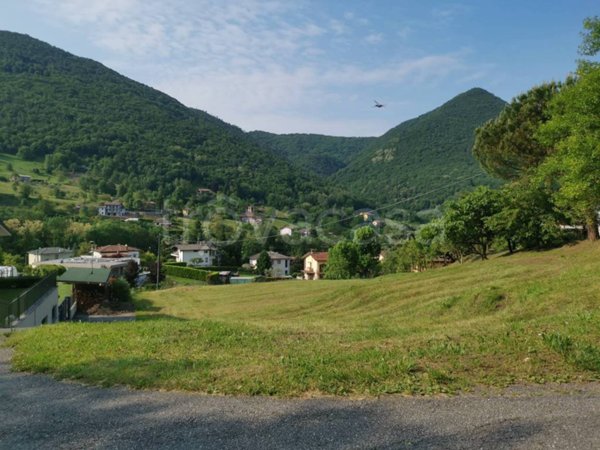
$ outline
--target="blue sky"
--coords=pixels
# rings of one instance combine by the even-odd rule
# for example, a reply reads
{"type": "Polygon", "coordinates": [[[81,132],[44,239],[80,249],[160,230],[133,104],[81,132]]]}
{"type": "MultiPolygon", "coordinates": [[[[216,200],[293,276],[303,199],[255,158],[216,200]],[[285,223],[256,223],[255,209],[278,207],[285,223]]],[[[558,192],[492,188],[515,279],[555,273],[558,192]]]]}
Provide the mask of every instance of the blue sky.
{"type": "Polygon", "coordinates": [[[95,59],[124,75],[168,93],[186,105],[206,111],[246,130],[257,129],[279,133],[307,132],[349,136],[378,136],[401,122],[427,112],[460,93],[478,85],[507,100],[543,81],[561,80],[575,68],[583,18],[600,14],[598,0],[504,0],[456,1],[361,0],[53,0],[1,0],[0,29],[25,33],[80,56],[95,59]],[[380,109],[372,107],[374,98],[387,105],[380,109]]]}

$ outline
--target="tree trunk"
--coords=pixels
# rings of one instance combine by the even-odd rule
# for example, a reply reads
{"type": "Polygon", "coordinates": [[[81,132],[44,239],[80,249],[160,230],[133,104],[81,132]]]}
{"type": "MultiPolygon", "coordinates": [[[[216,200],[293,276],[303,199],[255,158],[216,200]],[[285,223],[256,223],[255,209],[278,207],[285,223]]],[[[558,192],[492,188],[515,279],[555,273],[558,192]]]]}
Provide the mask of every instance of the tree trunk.
{"type": "Polygon", "coordinates": [[[598,230],[598,221],[597,214],[594,210],[594,214],[589,217],[586,223],[587,239],[590,241],[596,241],[600,238],[598,230]]]}
{"type": "Polygon", "coordinates": [[[509,252],[509,254],[513,255],[514,251],[513,245],[511,239],[506,238],[507,243],[509,252]]]}

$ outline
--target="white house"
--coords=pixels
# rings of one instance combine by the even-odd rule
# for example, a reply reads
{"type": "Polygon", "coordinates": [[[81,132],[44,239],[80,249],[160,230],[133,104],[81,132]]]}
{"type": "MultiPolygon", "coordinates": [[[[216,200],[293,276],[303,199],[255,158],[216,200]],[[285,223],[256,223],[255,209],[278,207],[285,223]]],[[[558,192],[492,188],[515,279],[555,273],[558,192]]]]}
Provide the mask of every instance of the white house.
{"type": "Polygon", "coordinates": [[[323,273],[324,267],[327,263],[328,259],[328,252],[315,252],[311,251],[303,256],[304,262],[304,267],[303,271],[305,280],[317,280],[323,278],[323,273]]]}
{"type": "Polygon", "coordinates": [[[175,257],[177,262],[191,263],[198,266],[208,267],[209,266],[215,266],[217,258],[217,248],[211,242],[199,242],[195,244],[181,244],[174,247],[174,251],[171,255],[175,257]]]}
{"type": "Polygon", "coordinates": [[[113,216],[120,217],[126,215],[127,212],[125,208],[122,203],[118,202],[106,202],[101,205],[98,209],[98,214],[102,216],[113,216]]]}
{"type": "Polygon", "coordinates": [[[293,231],[291,227],[287,226],[279,230],[280,237],[281,236],[292,236],[293,231]]]}
{"type": "Polygon", "coordinates": [[[45,248],[41,248],[29,251],[28,254],[28,264],[31,265],[45,261],[52,260],[57,260],[65,258],[70,258],[74,256],[74,251],[72,250],[59,247],[47,247],[45,248]]]}
{"type": "MultiPolygon", "coordinates": [[[[271,261],[271,276],[277,278],[285,277],[290,275],[291,262],[294,258],[271,251],[267,251],[268,254],[271,261]]],[[[255,269],[257,267],[257,263],[260,253],[250,257],[249,262],[251,266],[255,269]]]]}

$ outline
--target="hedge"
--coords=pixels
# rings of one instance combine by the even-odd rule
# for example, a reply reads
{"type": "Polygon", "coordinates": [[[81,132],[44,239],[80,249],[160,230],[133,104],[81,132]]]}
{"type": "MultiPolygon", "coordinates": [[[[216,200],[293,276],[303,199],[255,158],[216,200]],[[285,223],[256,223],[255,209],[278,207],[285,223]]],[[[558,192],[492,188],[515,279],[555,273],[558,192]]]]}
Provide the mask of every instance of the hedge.
{"type": "Polygon", "coordinates": [[[183,262],[165,262],[164,264],[165,268],[167,266],[182,267],[186,267],[187,265],[187,263],[183,262]]]}
{"type": "Polygon", "coordinates": [[[167,275],[196,280],[203,281],[207,282],[209,284],[218,284],[220,279],[219,277],[219,273],[205,270],[188,267],[170,265],[164,264],[164,271],[167,275]]]}
{"type": "Polygon", "coordinates": [[[21,277],[9,277],[5,278],[0,276],[0,289],[19,289],[28,288],[40,281],[43,277],[29,276],[25,276],[21,277]]]}
{"type": "Polygon", "coordinates": [[[217,272],[226,271],[237,272],[240,268],[236,266],[208,266],[206,267],[201,267],[202,270],[212,271],[217,272]]]}

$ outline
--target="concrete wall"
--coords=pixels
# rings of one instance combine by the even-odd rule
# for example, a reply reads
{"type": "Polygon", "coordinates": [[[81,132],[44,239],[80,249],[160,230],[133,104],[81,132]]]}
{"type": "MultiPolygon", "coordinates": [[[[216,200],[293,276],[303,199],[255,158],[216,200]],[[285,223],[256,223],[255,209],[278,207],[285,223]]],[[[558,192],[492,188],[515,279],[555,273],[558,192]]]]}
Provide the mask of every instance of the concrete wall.
{"type": "Polygon", "coordinates": [[[43,324],[49,324],[58,322],[58,291],[56,287],[49,290],[31,307],[27,311],[21,318],[15,326],[17,328],[24,328],[37,326],[43,324]]]}
{"type": "Polygon", "coordinates": [[[28,265],[33,265],[42,262],[47,261],[65,259],[74,257],[74,252],[66,248],[65,251],[53,253],[37,253],[34,251],[28,252],[28,265]]]}

